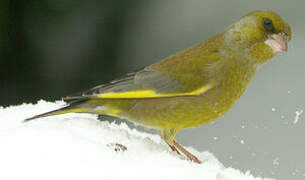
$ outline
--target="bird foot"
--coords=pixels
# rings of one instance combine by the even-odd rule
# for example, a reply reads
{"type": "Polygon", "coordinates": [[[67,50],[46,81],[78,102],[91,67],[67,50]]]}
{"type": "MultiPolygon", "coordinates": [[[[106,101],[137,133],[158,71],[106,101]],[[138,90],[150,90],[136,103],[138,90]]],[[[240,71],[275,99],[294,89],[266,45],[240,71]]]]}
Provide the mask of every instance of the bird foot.
{"type": "Polygon", "coordinates": [[[203,162],[201,161],[194,155],[185,149],[185,148],[175,141],[173,141],[173,145],[172,145],[168,143],[167,143],[172,150],[178,154],[180,155],[182,154],[178,151],[180,150],[186,157],[187,155],[187,158],[196,163],[200,164],[203,162]]]}
{"type": "Polygon", "coordinates": [[[168,145],[172,150],[173,151],[177,153],[178,155],[182,155],[181,154],[174,145],[172,145],[168,143],[167,142],[168,145]]]}

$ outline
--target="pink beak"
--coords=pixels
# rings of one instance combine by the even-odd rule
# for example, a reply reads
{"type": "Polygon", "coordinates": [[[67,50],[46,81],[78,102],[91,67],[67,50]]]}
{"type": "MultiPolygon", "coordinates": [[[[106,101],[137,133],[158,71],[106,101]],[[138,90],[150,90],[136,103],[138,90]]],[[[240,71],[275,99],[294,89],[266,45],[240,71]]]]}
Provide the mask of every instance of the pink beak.
{"type": "Polygon", "coordinates": [[[275,52],[287,51],[288,47],[288,39],[287,35],[283,33],[278,33],[280,34],[276,34],[268,35],[268,39],[265,41],[265,45],[266,44],[272,48],[275,52]]]}

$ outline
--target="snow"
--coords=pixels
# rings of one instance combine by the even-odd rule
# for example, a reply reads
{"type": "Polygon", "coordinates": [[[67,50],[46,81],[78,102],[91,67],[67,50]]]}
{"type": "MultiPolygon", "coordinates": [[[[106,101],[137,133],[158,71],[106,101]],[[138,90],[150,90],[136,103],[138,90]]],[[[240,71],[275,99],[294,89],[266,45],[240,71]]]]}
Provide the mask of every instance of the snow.
{"type": "Polygon", "coordinates": [[[23,119],[31,116],[58,108],[63,106],[64,102],[60,101],[53,103],[41,100],[36,104],[25,104],[17,106],[12,106],[4,108],[0,106],[0,179],[11,180],[16,179],[28,180],[71,179],[75,180],[82,179],[98,180],[109,179],[171,179],[180,180],[190,179],[194,180],[198,179],[213,180],[261,180],[265,178],[255,178],[249,172],[243,173],[236,169],[224,167],[215,156],[208,152],[199,152],[189,146],[187,149],[195,154],[204,162],[200,165],[189,161],[171,151],[158,135],[151,134],[140,132],[135,129],[130,129],[125,123],[119,124],[98,121],[95,115],[85,114],[69,114],[38,119],[27,123],[22,123],[23,119]]]}
{"type": "Polygon", "coordinates": [[[293,123],[293,124],[297,124],[299,120],[301,115],[303,112],[303,110],[298,110],[300,111],[295,111],[295,117],[293,123]]]}
{"type": "Polygon", "coordinates": [[[277,166],[281,164],[279,162],[280,158],[278,157],[276,157],[273,161],[273,165],[277,165],[277,166]]]}

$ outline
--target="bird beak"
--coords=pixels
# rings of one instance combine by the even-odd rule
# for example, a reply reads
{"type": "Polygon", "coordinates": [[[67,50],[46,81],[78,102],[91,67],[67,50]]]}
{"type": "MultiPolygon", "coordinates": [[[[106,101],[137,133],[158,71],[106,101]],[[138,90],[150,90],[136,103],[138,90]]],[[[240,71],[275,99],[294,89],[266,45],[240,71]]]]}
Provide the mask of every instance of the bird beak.
{"type": "Polygon", "coordinates": [[[280,34],[276,34],[268,35],[268,39],[265,41],[265,45],[266,44],[272,49],[276,52],[287,51],[288,47],[288,38],[286,34],[284,33],[278,33],[280,34]]]}

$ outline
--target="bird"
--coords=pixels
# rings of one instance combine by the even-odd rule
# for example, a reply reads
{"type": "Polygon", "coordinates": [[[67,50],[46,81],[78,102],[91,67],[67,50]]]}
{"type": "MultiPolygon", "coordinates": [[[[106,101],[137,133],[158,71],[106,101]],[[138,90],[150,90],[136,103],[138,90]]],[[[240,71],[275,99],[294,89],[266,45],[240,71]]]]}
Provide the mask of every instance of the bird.
{"type": "Polygon", "coordinates": [[[291,28],[277,13],[267,10],[249,12],[223,31],[202,42],[167,57],[150,65],[109,82],[79,93],[63,98],[67,105],[62,108],[23,120],[27,122],[39,118],[69,113],[88,113],[115,117],[127,120],[142,126],[156,129],[163,140],[167,143],[171,150],[180,155],[184,154],[188,159],[196,163],[203,162],[177,142],[176,135],[182,129],[200,126],[214,121],[229,111],[234,104],[242,95],[259,68],[271,59],[278,53],[288,49],[288,43],[291,39],[291,28]]]}

